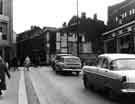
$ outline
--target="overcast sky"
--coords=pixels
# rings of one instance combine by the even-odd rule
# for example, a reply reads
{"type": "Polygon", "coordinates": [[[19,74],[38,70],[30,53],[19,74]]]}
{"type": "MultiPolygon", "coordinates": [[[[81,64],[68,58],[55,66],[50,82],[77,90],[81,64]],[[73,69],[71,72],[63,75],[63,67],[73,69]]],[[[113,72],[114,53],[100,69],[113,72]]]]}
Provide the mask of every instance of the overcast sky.
{"type": "MultiPolygon", "coordinates": [[[[77,0],[12,0],[14,1],[13,6],[13,15],[14,31],[18,33],[22,32],[31,28],[29,27],[32,25],[40,26],[41,28],[44,26],[57,27],[61,27],[64,21],[68,23],[68,22],[74,14],[75,16],[77,12],[76,6],[76,2],[77,0]]],[[[86,12],[86,16],[89,17],[93,18],[93,14],[96,13],[97,13],[98,19],[105,21],[106,24],[107,18],[107,7],[125,0],[78,0],[79,16],[81,15],[81,12],[86,12]]]]}

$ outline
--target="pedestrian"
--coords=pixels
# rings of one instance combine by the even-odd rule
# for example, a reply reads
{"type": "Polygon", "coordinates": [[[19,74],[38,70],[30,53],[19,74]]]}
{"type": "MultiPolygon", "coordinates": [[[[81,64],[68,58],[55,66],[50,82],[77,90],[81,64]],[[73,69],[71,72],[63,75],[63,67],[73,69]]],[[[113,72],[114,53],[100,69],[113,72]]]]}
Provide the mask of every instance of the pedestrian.
{"type": "Polygon", "coordinates": [[[24,64],[27,70],[28,72],[29,70],[29,69],[31,62],[29,57],[27,56],[25,59],[24,64]]]}
{"type": "Polygon", "coordinates": [[[2,95],[2,90],[6,90],[7,88],[6,84],[6,80],[5,75],[7,75],[10,80],[10,76],[11,78],[9,71],[8,73],[8,69],[1,56],[0,57],[0,81],[1,79],[0,84],[0,95],[2,95]]]}
{"type": "Polygon", "coordinates": [[[17,61],[17,58],[15,56],[12,61],[13,69],[15,72],[18,68],[17,61]]]}

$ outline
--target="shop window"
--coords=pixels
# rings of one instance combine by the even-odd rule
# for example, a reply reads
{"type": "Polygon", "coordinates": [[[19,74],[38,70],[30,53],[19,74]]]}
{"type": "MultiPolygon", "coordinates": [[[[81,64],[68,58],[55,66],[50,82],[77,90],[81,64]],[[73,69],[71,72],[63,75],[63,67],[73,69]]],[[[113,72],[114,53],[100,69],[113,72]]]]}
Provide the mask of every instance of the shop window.
{"type": "Polygon", "coordinates": [[[3,34],[2,37],[3,40],[7,40],[7,35],[5,34],[3,34]]]}

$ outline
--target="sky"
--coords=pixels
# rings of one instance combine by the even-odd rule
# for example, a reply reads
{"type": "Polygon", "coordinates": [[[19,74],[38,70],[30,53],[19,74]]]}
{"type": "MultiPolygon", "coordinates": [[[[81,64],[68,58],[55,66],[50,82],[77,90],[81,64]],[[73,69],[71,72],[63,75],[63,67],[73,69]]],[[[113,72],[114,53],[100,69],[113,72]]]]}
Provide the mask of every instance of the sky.
{"type": "MultiPolygon", "coordinates": [[[[73,16],[77,14],[77,8],[76,3],[77,5],[77,0],[13,0],[13,25],[14,30],[16,33],[20,33],[30,29],[31,26],[34,25],[41,27],[41,28],[45,26],[54,27],[58,28],[61,27],[62,27],[63,22],[64,22],[68,23],[69,21],[72,17],[73,16]]],[[[80,17],[81,13],[81,12],[85,12],[87,17],[93,18],[93,16],[96,12],[97,14],[98,19],[103,20],[105,23],[106,25],[107,19],[107,10],[108,6],[110,6],[125,0],[78,0],[78,8],[79,12],[78,13],[80,17]]]]}

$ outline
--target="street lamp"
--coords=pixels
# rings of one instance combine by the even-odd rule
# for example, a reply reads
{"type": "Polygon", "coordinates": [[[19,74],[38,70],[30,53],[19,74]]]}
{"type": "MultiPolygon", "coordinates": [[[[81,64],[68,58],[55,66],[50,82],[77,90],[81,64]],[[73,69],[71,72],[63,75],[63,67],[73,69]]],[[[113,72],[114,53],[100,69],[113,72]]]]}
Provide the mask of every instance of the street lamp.
{"type": "Polygon", "coordinates": [[[77,1],[77,6],[76,4],[77,8],[77,29],[76,28],[77,32],[77,56],[79,56],[79,33],[78,30],[79,32],[78,27],[79,23],[78,22],[79,22],[78,17],[78,0],[77,1]]]}

